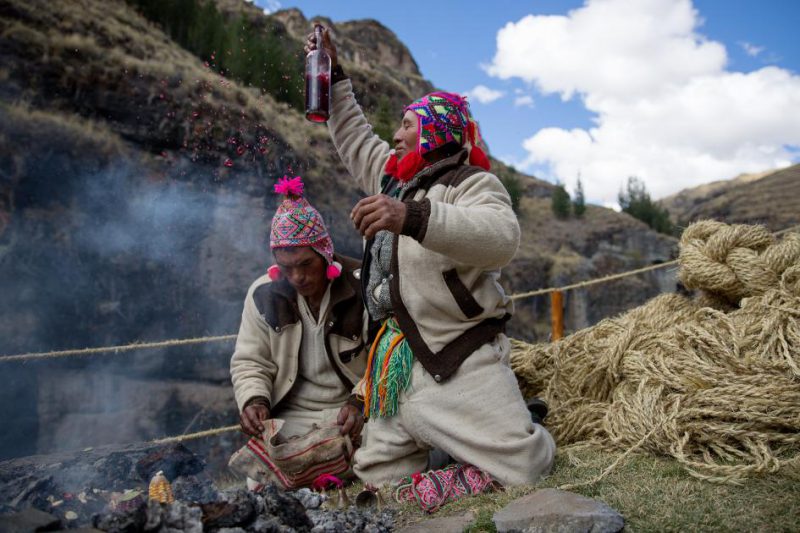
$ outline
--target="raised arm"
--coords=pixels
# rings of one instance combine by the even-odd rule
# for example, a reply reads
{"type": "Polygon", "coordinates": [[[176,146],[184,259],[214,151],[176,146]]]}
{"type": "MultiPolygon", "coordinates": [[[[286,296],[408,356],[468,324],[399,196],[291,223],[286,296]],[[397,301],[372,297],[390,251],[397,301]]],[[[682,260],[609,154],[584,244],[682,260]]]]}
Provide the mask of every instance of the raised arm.
{"type": "MultiPolygon", "coordinates": [[[[331,115],[328,121],[329,130],[334,144],[341,159],[351,176],[356,180],[357,184],[366,194],[371,195],[380,192],[381,180],[383,176],[383,170],[390,154],[391,146],[374,133],[355,97],[350,80],[345,77],[341,68],[338,64],[336,47],[333,43],[328,29],[324,29],[322,46],[332,58],[333,78],[331,115]]],[[[313,33],[308,35],[305,47],[306,53],[317,48],[316,38],[313,33]]]]}

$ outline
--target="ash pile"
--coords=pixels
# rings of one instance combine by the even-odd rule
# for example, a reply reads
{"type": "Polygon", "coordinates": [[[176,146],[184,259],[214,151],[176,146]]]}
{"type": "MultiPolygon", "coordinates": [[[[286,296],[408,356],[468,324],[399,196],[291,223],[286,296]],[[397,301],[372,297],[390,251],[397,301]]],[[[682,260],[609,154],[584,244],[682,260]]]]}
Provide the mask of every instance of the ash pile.
{"type": "Polygon", "coordinates": [[[274,485],[268,485],[256,492],[247,491],[242,480],[233,487],[220,490],[206,470],[204,461],[182,444],[165,446],[135,446],[88,449],[81,452],[27,457],[0,462],[0,532],[52,531],[62,529],[76,529],[115,532],[220,532],[229,533],[252,532],[338,532],[361,531],[375,533],[392,530],[394,520],[392,510],[376,507],[358,507],[349,503],[354,501],[333,491],[330,496],[305,489],[286,493],[274,485]],[[160,471],[169,482],[172,503],[161,503],[149,497],[149,482],[160,471]]]}

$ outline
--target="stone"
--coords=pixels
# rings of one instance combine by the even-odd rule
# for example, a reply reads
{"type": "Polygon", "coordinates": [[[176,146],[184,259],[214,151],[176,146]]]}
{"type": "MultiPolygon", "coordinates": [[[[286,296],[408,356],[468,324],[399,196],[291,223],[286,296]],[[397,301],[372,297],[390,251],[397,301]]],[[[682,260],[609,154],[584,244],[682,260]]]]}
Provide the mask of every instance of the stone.
{"type": "Polygon", "coordinates": [[[93,525],[98,529],[112,533],[131,533],[142,531],[147,520],[147,502],[141,497],[137,497],[119,508],[113,512],[105,512],[96,514],[93,518],[93,525]]]}
{"type": "Polygon", "coordinates": [[[17,513],[3,516],[0,516],[0,533],[23,533],[45,531],[52,531],[60,529],[61,525],[60,520],[56,517],[50,514],[34,508],[29,508],[17,513]]]}
{"type": "Polygon", "coordinates": [[[163,472],[166,478],[171,481],[180,476],[190,476],[200,473],[205,467],[204,461],[181,443],[170,445],[158,448],[136,462],[136,470],[143,481],[148,482],[159,471],[163,472]]]}
{"type": "Polygon", "coordinates": [[[198,503],[207,503],[219,501],[220,495],[212,478],[204,471],[197,475],[181,476],[176,479],[171,483],[173,494],[176,500],[180,500],[198,503]]]}
{"type": "Polygon", "coordinates": [[[203,504],[201,506],[205,526],[209,528],[226,528],[242,526],[246,525],[254,520],[256,516],[256,498],[245,491],[232,494],[228,500],[203,504]]]}
{"type": "Polygon", "coordinates": [[[475,520],[475,515],[471,512],[467,512],[463,514],[436,518],[413,524],[397,531],[400,533],[426,533],[432,531],[439,533],[460,533],[475,520]]]}
{"type": "Polygon", "coordinates": [[[307,488],[302,488],[289,493],[300,501],[307,510],[318,509],[322,504],[325,498],[322,495],[307,488]]]}
{"type": "Polygon", "coordinates": [[[293,528],[299,532],[306,531],[310,531],[314,525],[306,513],[306,509],[300,501],[294,497],[282,491],[273,483],[269,483],[262,488],[257,494],[259,498],[263,503],[263,510],[260,509],[261,513],[275,516],[285,525],[293,528]]]}
{"type": "Polygon", "coordinates": [[[509,532],[540,533],[550,532],[567,533],[573,532],[616,533],[624,528],[624,518],[613,509],[604,503],[570,492],[553,489],[542,489],[513,501],[504,508],[494,514],[493,519],[499,533],[509,532]]]}
{"type": "Polygon", "coordinates": [[[203,533],[202,512],[199,507],[188,505],[182,502],[177,501],[171,504],[162,504],[151,500],[148,502],[147,511],[147,521],[144,527],[144,531],[168,531],[175,530],[187,533],[203,533]]]}
{"type": "Polygon", "coordinates": [[[362,509],[352,506],[343,510],[326,510],[322,509],[312,510],[308,513],[314,525],[311,533],[347,533],[353,531],[361,531],[367,533],[387,533],[393,530],[394,520],[392,511],[386,508],[381,511],[372,508],[362,509]]]}

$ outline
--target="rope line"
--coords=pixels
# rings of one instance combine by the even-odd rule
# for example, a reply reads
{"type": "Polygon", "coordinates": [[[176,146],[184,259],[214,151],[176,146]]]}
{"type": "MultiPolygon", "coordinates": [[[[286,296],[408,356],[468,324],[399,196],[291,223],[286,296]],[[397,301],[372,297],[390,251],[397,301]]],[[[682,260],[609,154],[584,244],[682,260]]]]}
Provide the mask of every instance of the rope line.
{"type": "MultiPolygon", "coordinates": [[[[144,343],[138,342],[125,345],[43,352],[36,352],[12,355],[0,356],[0,363],[9,362],[35,360],[74,356],[83,356],[109,352],[118,353],[135,350],[227,341],[236,339],[237,334],[213,336],[183,339],[177,339],[144,343]]],[[[577,289],[608,282],[663,268],[678,265],[678,259],[615,274],[558,287],[543,288],[521,293],[517,293],[510,296],[511,301],[547,294],[558,291],[565,291],[577,289]]],[[[779,236],[788,232],[800,230],[800,224],[775,232],[773,236],[779,236]]]]}
{"type": "Polygon", "coordinates": [[[10,355],[0,357],[0,363],[5,362],[34,360],[56,358],[72,356],[82,356],[109,352],[118,353],[136,350],[207,343],[212,342],[219,342],[237,339],[237,335],[233,334],[229,335],[211,336],[185,339],[177,339],[154,342],[138,342],[125,345],[56,351],[10,355]]]}
{"type": "Polygon", "coordinates": [[[178,436],[174,436],[151,440],[146,443],[157,445],[175,443],[207,437],[214,436],[239,430],[239,424],[206,430],[178,436]]]}
{"type": "Polygon", "coordinates": [[[536,296],[550,293],[558,291],[564,291],[576,289],[620,279],[642,273],[676,265],[678,264],[678,259],[645,267],[633,270],[584,281],[560,287],[543,288],[527,292],[514,294],[510,298],[514,300],[536,296]]]}

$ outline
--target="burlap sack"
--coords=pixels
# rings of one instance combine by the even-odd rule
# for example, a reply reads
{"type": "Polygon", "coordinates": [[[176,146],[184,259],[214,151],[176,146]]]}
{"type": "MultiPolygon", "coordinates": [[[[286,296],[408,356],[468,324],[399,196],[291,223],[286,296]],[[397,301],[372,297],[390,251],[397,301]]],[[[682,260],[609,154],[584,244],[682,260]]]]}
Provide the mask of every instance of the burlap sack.
{"type": "Polygon", "coordinates": [[[285,489],[292,490],[310,485],[319,475],[328,474],[346,477],[351,476],[351,462],[354,450],[349,435],[340,435],[340,427],[335,425],[314,428],[304,435],[286,438],[279,434],[285,420],[279,419],[265,420],[265,430],[261,438],[252,437],[245,446],[233,454],[229,462],[230,468],[260,483],[275,482],[285,489]]]}

